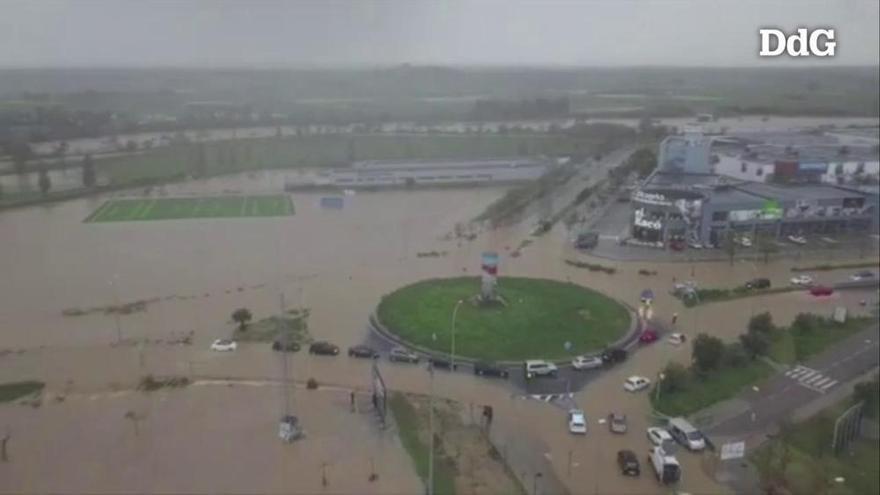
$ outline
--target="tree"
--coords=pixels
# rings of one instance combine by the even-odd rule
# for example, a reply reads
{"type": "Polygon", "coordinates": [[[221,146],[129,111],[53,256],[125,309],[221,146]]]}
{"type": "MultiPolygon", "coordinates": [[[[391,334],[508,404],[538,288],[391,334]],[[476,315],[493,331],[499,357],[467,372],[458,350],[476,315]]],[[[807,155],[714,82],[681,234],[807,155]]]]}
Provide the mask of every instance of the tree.
{"type": "Polygon", "coordinates": [[[864,402],[863,412],[866,417],[871,417],[876,418],[880,407],[880,375],[875,374],[873,380],[868,382],[862,382],[855,385],[853,395],[855,402],[864,402]]]}
{"type": "Polygon", "coordinates": [[[769,235],[761,235],[756,239],[757,247],[758,251],[762,253],[764,257],[764,262],[766,265],[769,261],[770,254],[774,254],[779,251],[779,248],[774,241],[769,235]]]}
{"type": "Polygon", "coordinates": [[[734,260],[736,254],[737,248],[734,236],[732,232],[728,230],[728,232],[724,239],[723,243],[724,251],[728,255],[729,259],[730,266],[733,266],[734,260]]]}
{"type": "Polygon", "coordinates": [[[738,342],[736,342],[724,346],[724,350],[722,360],[722,364],[727,367],[739,367],[745,365],[749,358],[748,351],[742,343],[738,342]]]}
{"type": "Polygon", "coordinates": [[[739,336],[740,342],[751,359],[754,359],[761,355],[765,354],[770,344],[769,340],[766,335],[759,332],[750,330],[750,331],[739,336]]]}
{"type": "Polygon", "coordinates": [[[671,362],[661,371],[663,379],[658,382],[657,386],[661,388],[661,393],[664,394],[681,390],[685,387],[687,381],[688,375],[687,369],[679,363],[671,362]]]}
{"type": "Polygon", "coordinates": [[[46,168],[41,168],[39,172],[38,183],[39,188],[42,194],[46,196],[51,188],[51,181],[48,175],[46,168]]]}
{"type": "Polygon", "coordinates": [[[705,372],[717,368],[724,352],[724,344],[720,339],[701,332],[695,339],[693,343],[692,357],[694,364],[699,372],[705,372]]]}
{"type": "Polygon", "coordinates": [[[86,154],[83,159],[82,168],[82,182],[84,187],[89,188],[96,186],[96,177],[94,165],[92,157],[90,154],[86,154]]]}
{"type": "Polygon", "coordinates": [[[756,332],[766,335],[770,335],[776,328],[773,323],[772,316],[769,312],[764,312],[751,317],[748,324],[748,329],[749,333],[756,332]]]}
{"type": "Polygon", "coordinates": [[[243,331],[246,330],[246,325],[251,321],[253,316],[250,310],[246,308],[240,308],[235,310],[232,314],[232,320],[236,322],[239,326],[239,330],[243,331]]]}

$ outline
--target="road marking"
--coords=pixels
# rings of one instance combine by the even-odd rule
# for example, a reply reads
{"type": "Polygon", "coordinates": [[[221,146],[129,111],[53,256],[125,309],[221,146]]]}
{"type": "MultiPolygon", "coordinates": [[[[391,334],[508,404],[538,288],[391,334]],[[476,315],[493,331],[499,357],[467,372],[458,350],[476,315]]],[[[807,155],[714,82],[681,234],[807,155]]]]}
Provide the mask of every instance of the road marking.
{"type": "Polygon", "coordinates": [[[818,387],[820,387],[831,380],[831,378],[825,377],[822,378],[822,379],[813,383],[813,386],[818,387]]]}
{"type": "Polygon", "coordinates": [[[832,380],[832,381],[828,383],[821,387],[823,391],[824,391],[830,388],[839,382],[835,381],[837,380],[832,380]]]}

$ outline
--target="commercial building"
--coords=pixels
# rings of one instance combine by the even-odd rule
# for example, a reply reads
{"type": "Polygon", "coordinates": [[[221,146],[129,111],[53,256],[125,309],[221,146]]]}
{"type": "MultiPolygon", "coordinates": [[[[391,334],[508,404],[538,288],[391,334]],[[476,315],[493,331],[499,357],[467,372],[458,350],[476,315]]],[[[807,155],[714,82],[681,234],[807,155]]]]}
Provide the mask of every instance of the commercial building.
{"type": "MultiPolygon", "coordinates": [[[[775,237],[818,234],[831,235],[859,232],[878,232],[878,188],[820,183],[827,170],[796,164],[799,173],[816,175],[808,180],[768,181],[743,180],[743,176],[731,176],[714,173],[708,157],[705,162],[670,159],[658,159],[658,167],[631,195],[632,215],[631,236],[636,242],[662,247],[677,241],[717,246],[727,235],[767,235],[775,237]],[[670,167],[669,162],[685,164],[670,167]]],[[[701,144],[693,147],[702,151],[681,152],[681,141],[662,141],[658,157],[681,156],[705,156],[701,144]]],[[[769,174],[778,175],[786,165],[776,162],[764,165],[775,167],[754,175],[760,178],[769,174]]],[[[692,137],[690,143],[702,143],[701,139],[692,137]]]]}
{"type": "Polygon", "coordinates": [[[319,175],[314,185],[348,188],[371,187],[463,185],[474,184],[497,184],[530,181],[540,178],[555,162],[546,160],[510,159],[493,159],[488,160],[436,161],[371,161],[357,162],[350,168],[338,169],[319,175]]]}

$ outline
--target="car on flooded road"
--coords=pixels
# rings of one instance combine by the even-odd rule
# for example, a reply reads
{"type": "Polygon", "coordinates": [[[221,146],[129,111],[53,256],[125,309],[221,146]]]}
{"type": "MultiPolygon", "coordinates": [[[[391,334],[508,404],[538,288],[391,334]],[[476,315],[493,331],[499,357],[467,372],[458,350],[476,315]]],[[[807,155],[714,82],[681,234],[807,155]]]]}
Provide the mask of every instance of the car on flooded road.
{"type": "Polygon", "coordinates": [[[625,361],[628,357],[628,353],[625,349],[615,348],[610,348],[602,352],[601,356],[600,356],[604,364],[609,365],[625,361]]]}
{"type": "Polygon", "coordinates": [[[587,434],[587,423],[584,411],[579,409],[571,409],[568,413],[568,428],[570,433],[577,434],[587,434]]]}
{"type": "Polygon", "coordinates": [[[628,428],[627,419],[627,415],[615,412],[611,412],[607,418],[609,429],[612,433],[623,434],[627,432],[628,428]]]}
{"type": "Polygon", "coordinates": [[[326,341],[318,341],[311,344],[309,348],[309,353],[316,355],[330,355],[334,356],[339,354],[339,347],[333,344],[326,341]]]}
{"type": "Polygon", "coordinates": [[[648,328],[641,333],[639,337],[639,342],[643,344],[647,344],[655,342],[659,339],[658,334],[656,330],[648,328]]]}
{"type": "Polygon", "coordinates": [[[553,363],[542,360],[527,360],[524,365],[526,378],[529,379],[536,377],[556,377],[558,373],[558,367],[553,363]]]}
{"type": "Polygon", "coordinates": [[[624,385],[624,390],[631,392],[637,392],[646,388],[651,384],[650,380],[648,378],[640,376],[631,376],[625,380],[624,385]]]}
{"type": "Polygon", "coordinates": [[[376,350],[369,346],[365,345],[358,345],[348,348],[348,357],[365,358],[378,358],[379,354],[376,350]]]}
{"type": "Polygon", "coordinates": [[[503,378],[507,378],[509,375],[509,371],[505,368],[499,366],[493,363],[482,362],[474,363],[474,374],[480,376],[503,378]]]}
{"type": "Polygon", "coordinates": [[[636,455],[632,450],[624,449],[617,452],[617,463],[622,475],[629,476],[640,476],[640,465],[636,455]]]}
{"type": "Polygon", "coordinates": [[[875,277],[873,272],[866,270],[854,274],[850,276],[850,281],[862,281],[871,280],[875,277]]]}
{"type": "Polygon", "coordinates": [[[272,344],[272,350],[275,351],[291,352],[295,352],[299,351],[301,347],[299,343],[291,341],[274,340],[272,344]]]}
{"type": "Polygon", "coordinates": [[[402,347],[394,347],[389,353],[388,357],[389,361],[395,362],[418,363],[420,359],[418,355],[402,347]]]}
{"type": "Polygon", "coordinates": [[[819,286],[814,286],[809,289],[809,293],[813,296],[821,297],[828,296],[832,295],[834,291],[832,287],[817,285],[819,286]]]}
{"type": "Polygon", "coordinates": [[[685,335],[681,333],[672,333],[666,339],[668,343],[677,346],[685,343],[687,339],[685,335]]]}
{"type": "Polygon", "coordinates": [[[439,369],[450,370],[454,370],[458,368],[458,363],[454,364],[448,359],[436,357],[430,357],[429,362],[434,368],[439,369]]]}
{"type": "Polygon", "coordinates": [[[602,357],[594,356],[576,356],[572,361],[572,365],[573,369],[578,370],[586,370],[598,368],[602,367],[603,363],[602,357]]]}
{"type": "Polygon", "coordinates": [[[658,446],[662,446],[667,443],[674,441],[672,436],[670,434],[665,428],[657,427],[649,427],[646,431],[648,439],[653,445],[658,446]]]}
{"type": "Polygon", "coordinates": [[[814,284],[814,279],[809,275],[803,274],[805,275],[799,275],[791,278],[790,281],[791,285],[806,287],[810,286],[814,284]]]}
{"type": "Polygon", "coordinates": [[[210,349],[214,351],[223,352],[229,352],[237,350],[237,342],[227,339],[217,339],[211,344],[210,349]]]}

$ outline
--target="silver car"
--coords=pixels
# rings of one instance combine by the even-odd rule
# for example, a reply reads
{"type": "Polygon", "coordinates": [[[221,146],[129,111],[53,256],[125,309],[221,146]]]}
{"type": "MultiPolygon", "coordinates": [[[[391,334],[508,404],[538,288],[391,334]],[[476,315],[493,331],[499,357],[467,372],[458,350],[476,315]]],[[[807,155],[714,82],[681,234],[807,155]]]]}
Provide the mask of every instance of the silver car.
{"type": "Polygon", "coordinates": [[[623,434],[627,432],[627,418],[625,414],[611,412],[608,417],[609,430],[613,433],[623,434]]]}

